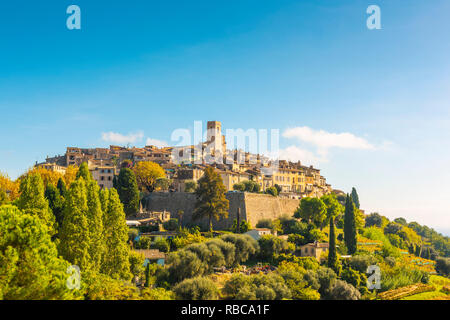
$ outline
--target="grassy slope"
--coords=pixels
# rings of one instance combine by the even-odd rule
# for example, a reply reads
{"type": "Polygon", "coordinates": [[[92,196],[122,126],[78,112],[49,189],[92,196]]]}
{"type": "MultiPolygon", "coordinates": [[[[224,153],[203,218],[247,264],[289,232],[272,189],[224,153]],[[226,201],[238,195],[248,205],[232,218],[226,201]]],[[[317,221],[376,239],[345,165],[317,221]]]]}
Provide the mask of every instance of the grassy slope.
{"type": "Polygon", "coordinates": [[[448,285],[450,284],[450,279],[444,277],[433,275],[430,277],[430,281],[429,284],[433,285],[436,289],[435,291],[427,292],[425,292],[418,294],[406,297],[400,300],[434,300],[438,298],[446,297],[450,297],[450,295],[447,294],[441,291],[443,286],[448,285]]]}

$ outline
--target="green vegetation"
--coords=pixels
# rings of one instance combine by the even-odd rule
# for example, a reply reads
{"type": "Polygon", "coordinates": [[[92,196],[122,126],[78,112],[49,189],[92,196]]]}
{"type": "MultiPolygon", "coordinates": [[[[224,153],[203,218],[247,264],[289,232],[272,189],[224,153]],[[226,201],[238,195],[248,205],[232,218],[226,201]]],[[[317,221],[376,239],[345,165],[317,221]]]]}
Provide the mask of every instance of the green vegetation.
{"type": "Polygon", "coordinates": [[[212,167],[206,168],[203,176],[198,181],[198,186],[195,192],[197,199],[193,216],[196,219],[200,219],[206,217],[209,219],[209,228],[212,233],[213,229],[212,220],[214,218],[218,220],[223,217],[227,217],[228,215],[229,201],[225,198],[226,189],[220,176],[212,167]]]}

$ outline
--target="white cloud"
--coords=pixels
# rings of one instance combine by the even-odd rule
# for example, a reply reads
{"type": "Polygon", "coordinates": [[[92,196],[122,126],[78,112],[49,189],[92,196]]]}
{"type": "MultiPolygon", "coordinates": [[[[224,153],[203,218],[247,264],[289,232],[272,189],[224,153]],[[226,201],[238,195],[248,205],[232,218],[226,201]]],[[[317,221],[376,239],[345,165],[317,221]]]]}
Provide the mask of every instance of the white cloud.
{"type": "Polygon", "coordinates": [[[320,157],[316,156],[313,152],[300,148],[296,146],[290,146],[284,149],[280,149],[279,154],[279,159],[287,160],[295,162],[300,161],[304,165],[315,165],[321,162],[325,162],[327,161],[324,157],[320,157]]]}
{"type": "Polygon", "coordinates": [[[123,135],[119,133],[111,132],[102,133],[102,140],[108,142],[117,143],[121,144],[134,143],[142,140],[144,136],[144,134],[141,130],[140,132],[132,133],[126,134],[128,135],[123,135]]]}
{"type": "Polygon", "coordinates": [[[168,147],[168,143],[165,141],[159,140],[157,139],[147,138],[146,143],[147,146],[152,145],[153,145],[160,148],[164,147],[168,147]]]}
{"type": "Polygon", "coordinates": [[[351,149],[361,149],[372,150],[376,148],[363,138],[358,137],[350,133],[332,133],[322,130],[315,130],[305,126],[306,127],[298,127],[286,129],[283,133],[283,137],[288,138],[295,138],[300,141],[309,143],[317,147],[321,153],[326,153],[326,150],[333,147],[351,149]]]}

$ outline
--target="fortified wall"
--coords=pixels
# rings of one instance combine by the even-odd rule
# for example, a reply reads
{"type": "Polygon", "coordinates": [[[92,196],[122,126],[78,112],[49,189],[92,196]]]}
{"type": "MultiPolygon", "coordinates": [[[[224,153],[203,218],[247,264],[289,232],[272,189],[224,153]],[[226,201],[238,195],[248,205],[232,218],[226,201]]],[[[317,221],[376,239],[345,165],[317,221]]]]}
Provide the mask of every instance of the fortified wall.
{"type": "MultiPolygon", "coordinates": [[[[285,214],[292,216],[299,204],[299,200],[276,197],[270,195],[238,192],[228,192],[225,197],[230,201],[228,218],[217,221],[213,218],[213,227],[218,230],[225,230],[231,227],[238,214],[238,208],[240,208],[239,216],[241,221],[246,220],[254,227],[260,219],[275,219],[285,214]]],[[[193,220],[192,215],[195,207],[196,197],[193,193],[175,192],[171,193],[163,192],[154,192],[147,196],[143,200],[143,205],[147,211],[155,211],[159,212],[166,211],[170,212],[171,218],[177,218],[182,226],[190,227],[196,225],[204,227],[208,227],[208,219],[193,220]]]]}

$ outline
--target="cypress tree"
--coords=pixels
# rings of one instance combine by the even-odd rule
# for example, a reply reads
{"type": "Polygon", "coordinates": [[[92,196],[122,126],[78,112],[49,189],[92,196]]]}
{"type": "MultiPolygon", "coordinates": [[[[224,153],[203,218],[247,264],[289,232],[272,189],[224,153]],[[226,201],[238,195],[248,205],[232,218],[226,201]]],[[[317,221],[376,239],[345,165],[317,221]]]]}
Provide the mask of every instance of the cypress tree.
{"type": "Polygon", "coordinates": [[[63,179],[61,178],[59,178],[57,185],[57,189],[58,189],[61,196],[64,197],[65,197],[65,195],[67,191],[66,185],[63,179]]]}
{"type": "Polygon", "coordinates": [[[121,168],[117,181],[117,190],[120,200],[124,207],[125,214],[128,216],[137,213],[139,210],[139,202],[140,198],[139,195],[139,191],[136,179],[134,172],[128,168],[121,168]]]}
{"type": "Polygon", "coordinates": [[[90,237],[89,226],[87,216],[88,208],[85,183],[83,178],[77,178],[71,185],[67,193],[65,205],[63,212],[63,217],[64,215],[62,226],[59,236],[60,240],[59,248],[59,252],[64,259],[77,266],[83,271],[90,269],[91,259],[89,253],[90,237]]]}
{"type": "Polygon", "coordinates": [[[45,193],[44,184],[39,174],[31,173],[26,176],[20,183],[20,191],[21,195],[17,202],[17,207],[26,214],[34,215],[39,217],[42,221],[49,229],[49,232],[52,236],[54,233],[54,223],[55,219],[52,213],[47,200],[45,197],[45,193]]]}
{"type": "Polygon", "coordinates": [[[48,184],[45,190],[45,198],[48,200],[49,206],[52,211],[57,225],[56,227],[59,228],[61,227],[63,218],[63,211],[64,201],[60,194],[59,189],[50,184],[48,184]]]}
{"type": "Polygon", "coordinates": [[[345,207],[344,222],[344,239],[346,246],[348,250],[348,254],[354,254],[357,249],[357,234],[356,230],[355,211],[355,206],[350,196],[347,194],[345,207]]]}
{"type": "Polygon", "coordinates": [[[337,263],[336,240],[334,217],[331,217],[330,220],[329,242],[328,267],[332,269],[336,272],[338,272],[337,263]]]}
{"type": "Polygon", "coordinates": [[[359,198],[358,194],[355,188],[353,186],[352,190],[351,195],[352,200],[355,205],[357,209],[360,209],[360,205],[359,198]]]}
{"type": "Polygon", "coordinates": [[[129,258],[129,253],[130,249],[128,243],[128,227],[126,224],[126,220],[123,206],[115,189],[113,187],[109,192],[109,198],[107,210],[105,213],[105,221],[104,230],[106,246],[106,254],[103,263],[102,272],[110,276],[115,279],[122,279],[127,280],[131,278],[129,258]]]}
{"type": "Polygon", "coordinates": [[[97,271],[100,269],[101,264],[101,260],[105,251],[105,244],[103,234],[103,214],[99,194],[99,186],[95,180],[91,180],[87,182],[86,187],[87,204],[88,208],[87,214],[87,218],[90,236],[89,252],[92,266],[92,270],[97,271]]]}
{"type": "Polygon", "coordinates": [[[89,170],[88,165],[86,162],[83,162],[80,166],[78,170],[76,175],[76,179],[78,179],[81,177],[87,182],[91,180],[92,180],[92,176],[89,170]]]}

